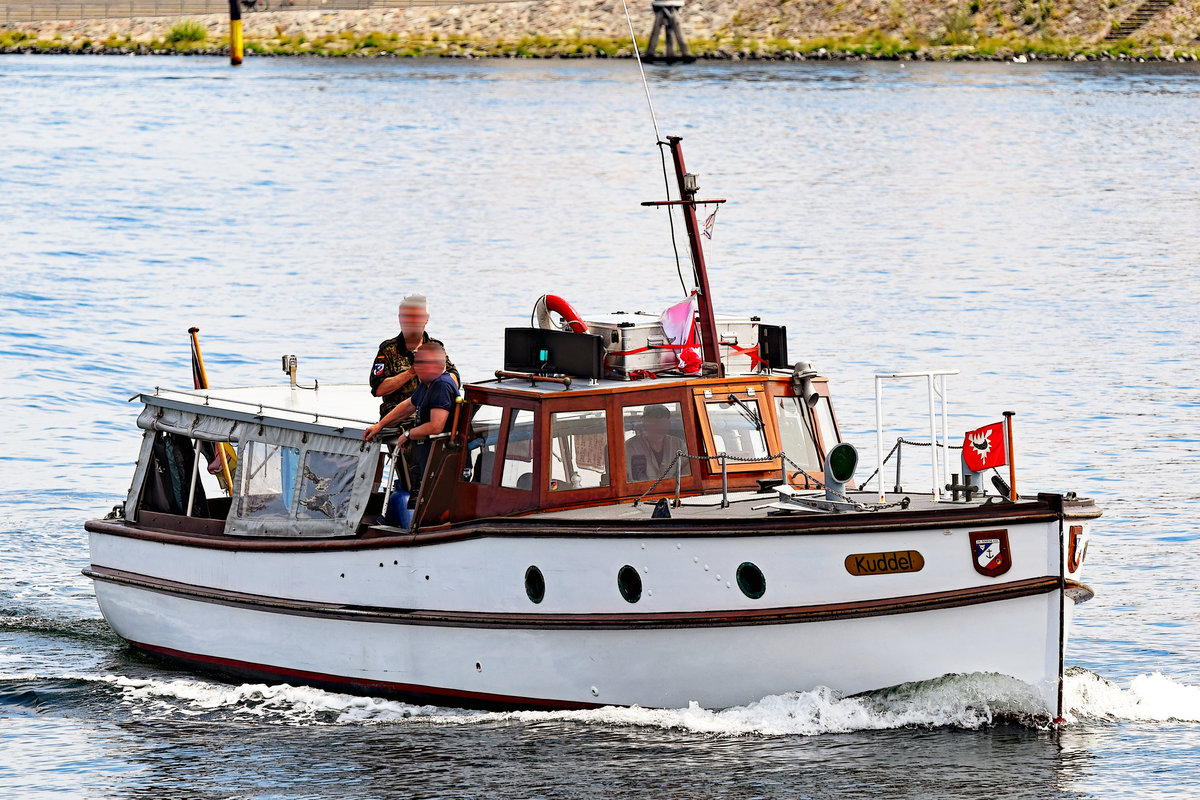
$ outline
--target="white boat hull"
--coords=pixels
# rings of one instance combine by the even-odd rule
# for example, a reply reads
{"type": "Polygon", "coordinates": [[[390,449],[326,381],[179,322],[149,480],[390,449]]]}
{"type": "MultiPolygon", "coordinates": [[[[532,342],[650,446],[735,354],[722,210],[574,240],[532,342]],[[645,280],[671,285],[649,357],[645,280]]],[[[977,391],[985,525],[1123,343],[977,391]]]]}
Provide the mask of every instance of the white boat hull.
{"type": "Polygon", "coordinates": [[[480,538],[417,546],[296,552],[263,552],[178,545],[93,531],[91,540],[97,599],[116,633],[145,650],[233,674],[473,706],[574,707],[610,705],[730,707],[771,695],[826,686],[846,695],[954,673],[995,672],[1029,683],[1049,715],[1058,712],[1061,658],[1073,601],[1065,596],[1058,520],[1008,525],[1013,565],[998,578],[980,574],[972,567],[967,528],[748,537],[480,538]],[[843,565],[848,554],[913,550],[923,553],[925,568],[904,574],[851,575],[843,565]],[[739,562],[756,562],[766,575],[767,591],[758,601],[745,596],[731,578],[739,562]],[[625,563],[637,567],[647,591],[636,605],[622,599],[614,576],[625,563]],[[535,605],[526,594],[522,575],[532,563],[546,574],[546,599],[535,605]]]}
{"type": "Polygon", "coordinates": [[[1056,707],[1058,598],[1054,593],[970,607],[840,621],[690,630],[507,630],[376,623],[294,616],[212,604],[109,583],[98,583],[97,596],[106,617],[120,636],[147,649],[229,672],[321,684],[350,691],[378,691],[466,704],[571,707],[605,704],[676,708],[694,701],[707,708],[733,707],[770,695],[825,686],[847,695],[953,673],[995,672],[1015,677],[1033,686],[1048,711],[1056,707]]]}

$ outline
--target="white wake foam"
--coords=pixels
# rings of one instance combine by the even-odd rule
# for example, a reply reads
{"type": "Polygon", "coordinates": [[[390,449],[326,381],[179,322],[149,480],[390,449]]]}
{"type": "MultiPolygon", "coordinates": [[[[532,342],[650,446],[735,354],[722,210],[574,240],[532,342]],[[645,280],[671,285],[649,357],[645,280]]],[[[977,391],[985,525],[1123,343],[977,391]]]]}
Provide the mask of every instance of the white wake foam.
{"type": "Polygon", "coordinates": [[[1029,686],[1004,676],[979,674],[953,676],[859,696],[843,697],[827,687],[767,697],[746,705],[720,710],[708,710],[693,702],[687,709],[671,710],[608,707],[594,710],[567,712],[511,712],[508,716],[527,721],[557,719],[599,724],[653,727],[720,736],[763,735],[767,736],[806,735],[915,727],[954,727],[974,729],[987,725],[1000,715],[1032,718],[1038,707],[1037,695],[1029,686]]]}
{"type": "MultiPolygon", "coordinates": [[[[975,730],[1001,718],[1039,726],[1040,705],[1032,686],[995,674],[955,675],[852,697],[842,697],[828,688],[772,696],[741,706],[720,710],[705,709],[696,704],[673,710],[613,707],[579,711],[483,712],[414,705],[397,701],[335,693],[303,686],[254,684],[230,685],[195,679],[162,680],[111,675],[12,675],[0,675],[0,680],[75,680],[105,683],[119,690],[123,700],[138,707],[138,714],[254,720],[281,725],[391,725],[400,724],[463,725],[552,722],[590,726],[639,727],[688,732],[708,736],[788,736],[904,728],[952,727],[975,730]]],[[[1099,721],[1123,721],[1200,723],[1200,686],[1187,685],[1158,672],[1137,676],[1126,689],[1088,670],[1072,667],[1065,677],[1064,696],[1067,726],[1099,721]]]]}
{"type": "Polygon", "coordinates": [[[282,724],[396,724],[469,725],[504,722],[553,722],[603,726],[638,727],[677,730],[712,736],[801,735],[900,728],[949,726],[973,729],[989,724],[999,715],[1031,718],[1038,708],[1035,692],[1023,683],[998,675],[980,674],[948,677],[846,699],[826,687],[763,698],[750,704],[722,710],[705,709],[694,703],[683,709],[657,709],[613,707],[576,711],[532,711],[488,712],[457,710],[340,694],[302,686],[251,684],[231,686],[190,679],[162,680],[106,676],[102,679],[121,688],[125,699],[164,713],[253,717],[282,724]]]}
{"type": "Polygon", "coordinates": [[[239,716],[250,716],[297,724],[391,722],[420,716],[470,713],[430,706],[418,706],[384,699],[335,693],[305,686],[254,684],[228,685],[190,679],[162,680],[104,675],[101,679],[122,688],[125,699],[150,704],[164,710],[174,710],[189,716],[208,715],[215,711],[224,711],[239,716]]]}
{"type": "Polygon", "coordinates": [[[1064,678],[1064,701],[1066,720],[1068,724],[1091,719],[1116,721],[1179,722],[1200,722],[1200,687],[1183,684],[1158,672],[1140,675],[1132,680],[1128,689],[1122,689],[1114,683],[1094,673],[1073,667],[1064,678]]]}

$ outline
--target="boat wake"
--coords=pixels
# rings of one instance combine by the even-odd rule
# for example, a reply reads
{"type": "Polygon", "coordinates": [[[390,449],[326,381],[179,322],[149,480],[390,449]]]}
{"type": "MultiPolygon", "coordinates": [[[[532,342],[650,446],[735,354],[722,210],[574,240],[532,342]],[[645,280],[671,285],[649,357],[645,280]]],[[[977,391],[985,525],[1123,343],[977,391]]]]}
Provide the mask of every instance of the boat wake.
{"type": "MultiPolygon", "coordinates": [[[[695,704],[676,710],[611,707],[580,711],[534,711],[484,712],[415,705],[390,700],[339,694],[302,686],[252,684],[230,685],[193,679],[165,680],[108,675],[0,676],[0,705],[41,711],[72,713],[57,703],[39,702],[40,686],[52,698],[69,685],[77,696],[85,682],[107,698],[105,705],[85,703],[93,712],[114,700],[139,718],[195,719],[289,725],[449,725],[546,724],[652,728],[710,736],[804,736],[862,731],[945,727],[976,730],[1001,721],[1045,729],[1046,720],[1035,713],[1037,698],[1031,686],[997,674],[952,675],[845,698],[826,688],[767,697],[746,705],[720,710],[708,710],[695,704]]],[[[1200,687],[1183,684],[1159,673],[1137,676],[1126,689],[1082,668],[1072,668],[1066,677],[1067,726],[1116,721],[1200,723],[1200,687]]]]}
{"type": "Polygon", "coordinates": [[[1200,687],[1181,683],[1158,672],[1140,675],[1134,678],[1127,689],[1083,668],[1071,667],[1065,673],[1064,700],[1067,710],[1067,723],[1071,724],[1088,720],[1154,722],[1200,722],[1200,687]]]}
{"type": "Polygon", "coordinates": [[[25,613],[17,609],[0,609],[0,632],[18,635],[26,634],[56,638],[75,639],[86,642],[101,643],[120,643],[120,639],[102,618],[55,617],[34,613],[25,613]]]}

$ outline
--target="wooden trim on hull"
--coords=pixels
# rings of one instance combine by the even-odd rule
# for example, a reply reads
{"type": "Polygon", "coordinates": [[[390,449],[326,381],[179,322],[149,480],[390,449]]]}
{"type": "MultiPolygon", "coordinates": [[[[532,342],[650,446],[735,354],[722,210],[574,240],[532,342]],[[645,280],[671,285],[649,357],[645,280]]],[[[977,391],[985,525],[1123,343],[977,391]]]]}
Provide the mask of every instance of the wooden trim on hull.
{"type": "Polygon", "coordinates": [[[294,682],[330,691],[357,695],[390,697],[410,703],[493,710],[574,710],[598,708],[605,704],[574,702],[548,699],[510,696],[326,674],[186,652],[135,641],[127,640],[131,646],[154,656],[195,667],[199,671],[230,677],[271,682],[294,682]]]}
{"type": "Polygon", "coordinates": [[[718,611],[668,612],[633,614],[525,614],[377,608],[276,598],[185,584],[104,567],[82,570],[91,579],[199,601],[266,612],[347,621],[448,627],[543,630],[641,630],[730,627],[793,624],[885,616],[961,607],[1050,593],[1062,587],[1059,577],[1049,576],[964,589],[848,603],[718,611]]]}
{"type": "MultiPolygon", "coordinates": [[[[213,550],[287,552],[357,550],[430,545],[488,537],[527,538],[565,537],[594,538],[741,537],[875,533],[949,527],[979,527],[1058,521],[1059,511],[1041,500],[1034,502],[940,509],[928,512],[881,512],[873,514],[846,514],[811,517],[765,517],[730,520],[660,519],[584,520],[531,517],[477,520],[464,525],[415,534],[405,533],[334,539],[258,538],[166,530],[125,521],[88,520],[84,528],[90,532],[213,550]]],[[[1068,518],[1091,517],[1072,508],[1064,512],[1068,518]]]]}

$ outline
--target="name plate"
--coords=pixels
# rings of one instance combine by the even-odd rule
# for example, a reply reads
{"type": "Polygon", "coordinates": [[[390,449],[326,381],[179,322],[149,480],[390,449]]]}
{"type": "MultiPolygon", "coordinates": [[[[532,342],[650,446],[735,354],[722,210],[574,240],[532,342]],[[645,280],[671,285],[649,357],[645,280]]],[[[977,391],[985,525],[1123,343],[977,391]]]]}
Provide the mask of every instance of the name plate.
{"type": "Polygon", "coordinates": [[[845,568],[851,575],[872,575],[906,573],[920,571],[924,565],[924,559],[918,551],[912,550],[858,554],[851,554],[845,558],[845,568]]]}

